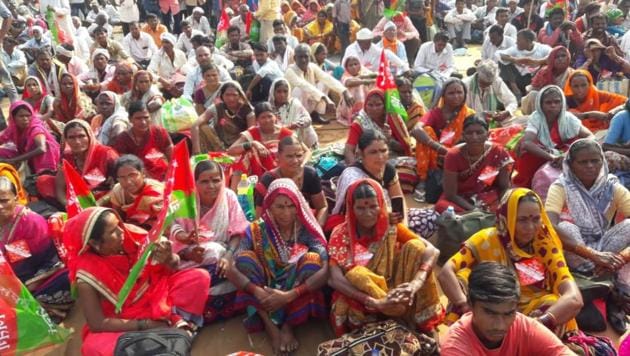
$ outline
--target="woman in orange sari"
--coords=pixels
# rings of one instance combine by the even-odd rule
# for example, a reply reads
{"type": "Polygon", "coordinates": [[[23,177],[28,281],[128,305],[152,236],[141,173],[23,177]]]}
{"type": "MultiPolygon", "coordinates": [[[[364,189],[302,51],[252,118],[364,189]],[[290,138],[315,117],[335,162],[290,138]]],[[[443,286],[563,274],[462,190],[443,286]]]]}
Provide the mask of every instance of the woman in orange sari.
{"type": "Polygon", "coordinates": [[[420,123],[411,131],[411,135],[417,140],[416,151],[417,168],[420,190],[424,190],[424,183],[427,179],[429,171],[437,169],[442,166],[443,159],[450,148],[459,143],[462,137],[464,120],[469,116],[474,114],[474,111],[466,106],[467,89],[464,83],[459,79],[451,78],[444,83],[441,98],[437,106],[423,116],[420,123]]]}
{"type": "Polygon", "coordinates": [[[76,118],[89,119],[94,113],[93,106],[90,99],[85,94],[81,92],[77,78],[73,75],[69,73],[65,73],[60,76],[60,91],[59,95],[55,100],[53,104],[54,113],[53,117],[57,120],[66,123],[76,118]]]}
{"type": "Polygon", "coordinates": [[[598,90],[594,84],[593,79],[589,71],[582,69],[578,69],[569,75],[568,79],[564,88],[568,110],[581,120],[583,125],[594,133],[598,131],[608,129],[610,121],[615,114],[622,109],[627,100],[625,96],[604,91],[598,90]]]}

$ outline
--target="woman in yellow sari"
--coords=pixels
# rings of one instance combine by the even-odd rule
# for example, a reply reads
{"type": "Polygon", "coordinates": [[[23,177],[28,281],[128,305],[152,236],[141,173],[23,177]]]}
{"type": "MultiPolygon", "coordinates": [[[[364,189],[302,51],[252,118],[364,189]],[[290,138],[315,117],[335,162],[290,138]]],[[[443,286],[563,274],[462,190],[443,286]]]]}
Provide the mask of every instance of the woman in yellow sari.
{"type": "Polygon", "coordinates": [[[440,302],[435,278],[432,271],[439,252],[430,243],[414,233],[402,224],[390,225],[383,191],[378,182],[368,178],[358,180],[350,186],[346,194],[346,221],[334,229],[328,247],[330,270],[329,285],[334,289],[330,319],[335,333],[341,335],[366,323],[374,321],[384,316],[400,318],[416,330],[424,332],[432,332],[443,319],[444,310],[440,302]]]}
{"type": "Polygon", "coordinates": [[[497,226],[479,231],[464,243],[463,247],[444,265],[439,277],[441,287],[450,302],[450,312],[446,321],[453,322],[469,309],[465,292],[467,282],[471,269],[475,264],[483,262],[497,262],[514,269],[518,276],[521,288],[519,311],[538,320],[561,337],[578,330],[575,317],[583,306],[582,297],[565,261],[561,242],[548,217],[538,196],[529,189],[519,188],[506,192],[497,211],[497,226]]]}
{"type": "Polygon", "coordinates": [[[460,79],[452,78],[444,83],[440,100],[438,106],[426,113],[411,132],[411,136],[417,140],[416,149],[417,171],[420,182],[420,190],[424,190],[424,183],[427,179],[429,170],[434,170],[440,168],[448,148],[452,147],[458,143],[462,137],[463,129],[463,121],[475,111],[466,106],[466,100],[467,90],[465,85],[460,79]]]}
{"type": "Polygon", "coordinates": [[[304,27],[304,38],[308,43],[310,45],[316,42],[321,42],[328,48],[334,51],[334,44],[335,36],[333,23],[328,20],[326,10],[323,9],[318,11],[316,19],[312,21],[304,27]]]}

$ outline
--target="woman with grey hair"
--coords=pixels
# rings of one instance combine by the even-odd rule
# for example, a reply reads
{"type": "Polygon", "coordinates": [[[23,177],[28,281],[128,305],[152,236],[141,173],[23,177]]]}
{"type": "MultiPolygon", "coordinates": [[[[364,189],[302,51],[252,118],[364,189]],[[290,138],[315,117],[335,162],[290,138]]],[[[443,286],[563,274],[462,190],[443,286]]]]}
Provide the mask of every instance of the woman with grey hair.
{"type": "Polygon", "coordinates": [[[491,119],[499,123],[511,118],[518,107],[517,99],[506,84],[498,75],[499,69],[497,63],[491,60],[483,60],[477,66],[476,73],[468,77],[463,80],[467,88],[466,105],[487,120],[491,119]]]}

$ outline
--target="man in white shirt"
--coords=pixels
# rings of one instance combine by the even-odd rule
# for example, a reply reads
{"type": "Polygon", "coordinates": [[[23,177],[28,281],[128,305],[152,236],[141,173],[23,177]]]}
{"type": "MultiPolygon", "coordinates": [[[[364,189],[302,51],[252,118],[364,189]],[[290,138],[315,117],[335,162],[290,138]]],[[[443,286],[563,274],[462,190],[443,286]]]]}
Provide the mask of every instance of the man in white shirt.
{"type": "Polygon", "coordinates": [[[533,31],[526,29],[518,31],[516,45],[506,50],[499,50],[496,54],[501,59],[499,64],[501,76],[506,83],[518,98],[524,96],[526,92],[526,86],[530,84],[534,72],[542,65],[546,64],[546,59],[552,49],[547,45],[535,42],[536,35],[533,31]]]}
{"type": "Polygon", "coordinates": [[[487,35],[484,39],[481,52],[481,58],[485,60],[488,59],[497,61],[500,59],[495,55],[498,50],[504,50],[513,47],[516,43],[516,39],[514,38],[504,36],[504,30],[498,25],[494,25],[489,28],[487,35]]]}
{"type": "Polygon", "coordinates": [[[294,49],[287,45],[287,38],[283,35],[276,35],[272,37],[273,47],[273,52],[270,54],[272,58],[278,65],[283,72],[287,70],[288,66],[294,63],[294,49]]]}
{"type": "MultiPolygon", "coordinates": [[[[291,34],[289,34],[283,20],[282,19],[274,20],[273,25],[274,36],[279,35],[284,36],[286,40],[286,44],[293,50],[299,43],[296,37],[291,34]]],[[[270,53],[274,51],[273,37],[267,41],[267,45],[270,53]]]]}
{"type": "Polygon", "coordinates": [[[27,62],[24,52],[17,48],[18,41],[11,37],[5,37],[3,40],[2,49],[0,53],[1,59],[13,80],[14,84],[21,87],[26,76],[27,62]]]}
{"type": "Polygon", "coordinates": [[[257,43],[252,43],[251,45],[254,52],[255,61],[253,63],[254,72],[256,73],[246,90],[246,94],[249,100],[253,103],[255,103],[268,100],[269,92],[271,85],[275,79],[283,77],[284,73],[275,61],[268,59],[268,49],[266,45],[257,43]]]}
{"type": "MultiPolygon", "coordinates": [[[[351,55],[357,57],[364,67],[373,72],[377,72],[379,67],[381,54],[383,49],[372,43],[374,37],[372,31],[366,28],[362,28],[356,35],[357,40],[347,48],[341,63],[345,63],[345,58],[351,55]]],[[[409,66],[406,59],[401,59],[392,52],[386,49],[385,52],[391,68],[393,68],[392,74],[400,74],[409,70],[409,66]]]]}
{"type": "Polygon", "coordinates": [[[292,90],[292,96],[300,101],[311,115],[313,122],[327,125],[328,121],[320,116],[326,113],[336,113],[335,103],[327,96],[328,89],[343,97],[350,106],[354,104],[354,99],[346,87],[314,63],[310,62],[310,48],[305,44],[300,44],[295,50],[295,64],[290,65],[284,76],[291,86],[292,90]]]}
{"type": "MultiPolygon", "coordinates": [[[[192,96],[194,91],[203,79],[202,67],[213,63],[213,55],[209,48],[205,46],[201,46],[196,49],[196,57],[195,55],[197,66],[189,70],[186,76],[186,79],[184,87],[183,96],[184,97],[192,101],[192,96]]],[[[232,80],[227,70],[223,66],[217,65],[219,70],[220,80],[221,82],[232,80]]]]}
{"type": "Polygon", "coordinates": [[[466,47],[465,42],[469,42],[471,38],[471,24],[476,18],[473,12],[465,7],[465,0],[455,0],[455,8],[449,11],[446,15],[444,19],[450,36],[454,42],[455,48],[466,47]]]}
{"type": "MultiPolygon", "coordinates": [[[[509,10],[506,8],[498,8],[496,12],[496,25],[500,26],[503,30],[503,35],[506,37],[510,37],[516,40],[517,31],[516,27],[509,22],[509,10]]],[[[486,38],[489,30],[488,27],[484,32],[484,38],[486,38]]]]}
{"type": "Polygon", "coordinates": [[[492,25],[496,23],[496,12],[498,8],[497,5],[498,0],[487,0],[486,5],[477,8],[475,14],[477,18],[477,25],[482,29],[492,25]]]}
{"type": "Polygon", "coordinates": [[[200,7],[195,7],[193,10],[192,15],[186,18],[186,19],[191,25],[193,29],[199,31],[205,35],[208,35],[210,32],[210,26],[208,20],[204,15],[204,10],[200,7]]]}
{"type": "Polygon", "coordinates": [[[188,21],[184,20],[181,23],[182,32],[179,36],[175,47],[183,52],[188,56],[192,53],[194,49],[193,45],[191,41],[192,37],[196,35],[203,35],[202,33],[196,30],[193,30],[191,25],[188,21]]]}
{"type": "Polygon", "coordinates": [[[75,40],[73,44],[75,49],[75,55],[83,60],[83,61],[88,62],[90,58],[90,48],[93,42],[91,37],[86,28],[81,26],[81,22],[80,18],[76,17],[72,17],[72,21],[75,28],[75,40]]]}
{"type": "Polygon", "coordinates": [[[447,34],[442,32],[439,32],[434,35],[433,41],[425,43],[421,45],[414,63],[414,70],[422,73],[431,72],[446,78],[451,76],[455,69],[453,58],[453,50],[447,34]]]}
{"type": "Polygon", "coordinates": [[[476,73],[462,80],[467,88],[466,103],[468,107],[474,110],[478,115],[482,115],[484,119],[492,119],[499,123],[509,118],[514,114],[518,107],[517,99],[504,82],[498,75],[499,69],[495,61],[489,60],[483,60],[477,66],[476,73]]]}
{"type": "Polygon", "coordinates": [[[239,7],[239,15],[232,18],[229,22],[230,26],[235,26],[240,29],[241,37],[241,41],[246,41],[249,37],[249,32],[247,28],[247,21],[248,15],[250,18],[250,22],[253,21],[252,15],[250,13],[249,8],[247,4],[241,4],[239,7]]]}
{"type": "Polygon", "coordinates": [[[154,54],[147,69],[157,77],[162,91],[176,97],[181,96],[182,92],[180,88],[176,84],[185,82],[185,78],[187,71],[187,57],[181,50],[174,48],[176,41],[175,36],[170,33],[166,32],[161,34],[162,48],[154,54]]]}
{"type": "Polygon", "coordinates": [[[145,32],[141,31],[138,22],[133,22],[129,24],[130,33],[125,36],[122,42],[123,49],[128,53],[129,53],[136,63],[143,68],[147,68],[152,58],[158,51],[158,49],[151,36],[145,32]]]}

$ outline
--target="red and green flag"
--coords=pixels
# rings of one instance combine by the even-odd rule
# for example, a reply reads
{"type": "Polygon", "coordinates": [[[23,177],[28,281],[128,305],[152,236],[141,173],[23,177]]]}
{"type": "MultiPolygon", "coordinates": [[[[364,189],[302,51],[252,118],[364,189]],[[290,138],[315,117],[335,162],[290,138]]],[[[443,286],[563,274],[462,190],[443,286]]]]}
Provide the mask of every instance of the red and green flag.
{"type": "Polygon", "coordinates": [[[96,201],[93,195],[89,189],[86,183],[81,176],[73,167],[70,163],[63,159],[63,170],[66,182],[67,217],[68,219],[74,217],[86,208],[96,206],[96,201]]]}
{"type": "Polygon", "coordinates": [[[384,10],[383,16],[390,20],[395,16],[399,14],[403,14],[405,10],[405,0],[391,0],[388,7],[387,6],[384,10]]]}
{"type": "Polygon", "coordinates": [[[386,113],[399,115],[405,122],[409,119],[408,118],[407,112],[401,103],[399,93],[393,76],[391,73],[385,50],[383,48],[381,55],[378,73],[376,81],[376,87],[384,91],[386,113]]]}
{"type": "Polygon", "coordinates": [[[230,24],[229,25],[230,19],[225,8],[223,8],[221,14],[218,25],[217,26],[215,44],[215,48],[220,49],[227,41],[227,29],[229,28],[230,24]]]}
{"type": "Polygon", "coordinates": [[[0,250],[0,298],[0,355],[7,355],[26,354],[40,348],[65,342],[70,331],[55,324],[49,317],[47,313],[16,276],[8,262],[0,250]]]}
{"type": "Polygon", "coordinates": [[[120,312],[133,287],[147,263],[149,258],[157,243],[167,227],[170,225],[175,218],[186,218],[195,220],[198,218],[194,176],[192,171],[189,152],[185,141],[182,141],[174,147],[172,160],[167,173],[167,178],[164,191],[163,201],[164,206],[159,215],[157,222],[149,232],[145,243],[142,247],[142,254],[136,263],[132,268],[130,273],[119,293],[116,308],[116,312],[120,312]]]}

